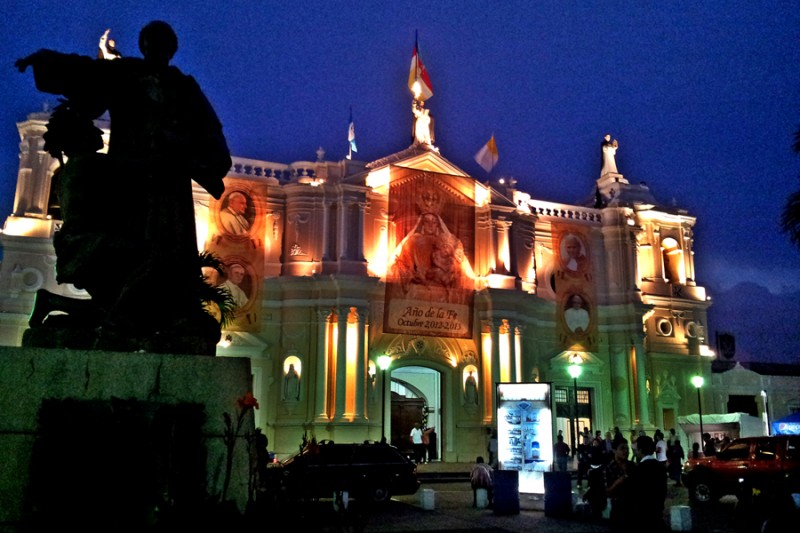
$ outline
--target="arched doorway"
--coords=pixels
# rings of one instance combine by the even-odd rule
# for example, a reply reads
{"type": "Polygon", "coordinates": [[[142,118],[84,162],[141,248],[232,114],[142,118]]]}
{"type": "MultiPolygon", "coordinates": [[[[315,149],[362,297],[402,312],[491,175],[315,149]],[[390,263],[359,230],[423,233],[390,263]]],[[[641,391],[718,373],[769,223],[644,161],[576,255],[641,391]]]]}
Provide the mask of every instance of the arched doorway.
{"type": "Polygon", "coordinates": [[[441,456],[441,427],[442,377],[440,372],[430,368],[418,366],[407,366],[391,370],[391,404],[390,443],[411,457],[412,451],[410,432],[415,422],[419,422],[423,428],[433,428],[433,434],[429,433],[431,440],[428,450],[428,460],[438,460],[441,456]]]}

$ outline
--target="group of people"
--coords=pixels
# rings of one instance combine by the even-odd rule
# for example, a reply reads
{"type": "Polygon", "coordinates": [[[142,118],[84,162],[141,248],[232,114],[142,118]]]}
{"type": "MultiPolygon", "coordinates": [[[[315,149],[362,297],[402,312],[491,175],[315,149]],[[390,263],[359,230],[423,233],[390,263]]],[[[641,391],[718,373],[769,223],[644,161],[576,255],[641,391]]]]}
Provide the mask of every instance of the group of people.
{"type": "Polygon", "coordinates": [[[666,531],[666,524],[663,517],[667,488],[667,471],[664,462],[658,460],[655,439],[646,435],[640,435],[633,443],[635,450],[633,459],[630,458],[631,447],[627,439],[620,437],[613,446],[613,454],[610,460],[604,463],[602,450],[597,445],[592,455],[590,470],[588,476],[589,489],[584,495],[584,499],[591,507],[593,516],[600,517],[610,503],[610,511],[609,515],[612,531],[630,531],[635,528],[651,531],[666,531]]]}
{"type": "Polygon", "coordinates": [[[624,438],[619,428],[615,427],[613,431],[607,431],[603,437],[597,430],[593,438],[588,429],[584,429],[578,451],[579,456],[578,483],[579,488],[585,478],[588,482],[588,489],[583,498],[590,506],[594,517],[599,517],[608,509],[613,531],[627,531],[634,527],[653,527],[657,531],[666,530],[663,515],[668,480],[672,480],[676,486],[681,486],[681,468],[686,455],[675,429],[670,429],[667,436],[660,430],[656,430],[652,437],[639,430],[632,430],[630,440],[624,438]]]}
{"type": "MultiPolygon", "coordinates": [[[[606,431],[604,438],[600,431],[596,431],[594,437],[586,427],[580,437],[580,443],[577,447],[578,459],[578,474],[577,485],[581,488],[583,479],[588,479],[588,474],[593,466],[606,465],[614,458],[617,446],[623,441],[629,442],[629,461],[638,462],[637,453],[637,439],[646,433],[642,430],[632,430],[630,439],[626,440],[619,428],[615,427],[613,431],[606,431]]],[[[681,470],[686,454],[674,428],[669,430],[668,438],[659,428],[655,431],[652,437],[655,447],[656,460],[664,467],[668,476],[677,486],[681,485],[681,470]]]]}
{"type": "Polygon", "coordinates": [[[435,428],[431,427],[423,429],[420,423],[415,423],[410,433],[410,437],[414,453],[414,461],[418,464],[434,461],[438,458],[437,438],[435,428]]]}

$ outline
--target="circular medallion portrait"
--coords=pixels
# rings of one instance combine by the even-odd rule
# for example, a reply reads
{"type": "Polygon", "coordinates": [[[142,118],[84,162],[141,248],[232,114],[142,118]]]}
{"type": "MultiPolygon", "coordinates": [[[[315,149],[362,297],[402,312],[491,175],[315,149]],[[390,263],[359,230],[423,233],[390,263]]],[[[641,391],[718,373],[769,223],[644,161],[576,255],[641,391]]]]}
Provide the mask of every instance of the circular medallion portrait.
{"type": "Polygon", "coordinates": [[[236,236],[249,234],[255,217],[255,205],[249,195],[242,191],[234,190],[222,199],[219,214],[219,221],[220,227],[225,233],[236,236]]]}
{"type": "Polygon", "coordinates": [[[588,262],[587,247],[582,236],[574,233],[568,233],[562,239],[559,247],[561,262],[565,271],[577,273],[585,271],[588,267],[588,262]]]}

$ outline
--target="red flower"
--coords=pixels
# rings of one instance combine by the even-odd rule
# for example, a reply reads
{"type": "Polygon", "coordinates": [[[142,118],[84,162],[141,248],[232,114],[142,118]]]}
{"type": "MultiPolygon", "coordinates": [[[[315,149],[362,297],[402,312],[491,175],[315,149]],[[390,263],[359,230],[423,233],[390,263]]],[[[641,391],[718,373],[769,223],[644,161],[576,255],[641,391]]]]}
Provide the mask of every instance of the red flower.
{"type": "Polygon", "coordinates": [[[259,404],[257,400],[249,390],[243,397],[237,399],[237,404],[239,408],[245,410],[251,408],[259,409],[259,404]]]}

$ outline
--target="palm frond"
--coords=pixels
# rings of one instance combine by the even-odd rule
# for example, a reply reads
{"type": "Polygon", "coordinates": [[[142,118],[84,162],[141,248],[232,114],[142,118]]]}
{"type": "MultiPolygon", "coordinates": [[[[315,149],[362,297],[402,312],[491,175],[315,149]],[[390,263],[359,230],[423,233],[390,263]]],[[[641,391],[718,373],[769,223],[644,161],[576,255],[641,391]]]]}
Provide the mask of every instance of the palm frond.
{"type": "MultiPolygon", "coordinates": [[[[235,301],[227,288],[213,285],[206,276],[201,273],[199,277],[198,292],[198,297],[205,311],[216,318],[220,323],[223,329],[233,322],[235,315],[235,301]]],[[[224,263],[214,254],[205,250],[200,252],[198,258],[201,269],[204,267],[215,269],[221,276],[224,272],[223,269],[224,263]]]]}
{"type": "Polygon", "coordinates": [[[782,214],[780,223],[782,232],[787,234],[792,243],[796,246],[800,247],[800,190],[789,195],[782,214]]]}

